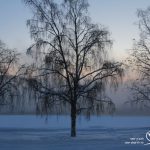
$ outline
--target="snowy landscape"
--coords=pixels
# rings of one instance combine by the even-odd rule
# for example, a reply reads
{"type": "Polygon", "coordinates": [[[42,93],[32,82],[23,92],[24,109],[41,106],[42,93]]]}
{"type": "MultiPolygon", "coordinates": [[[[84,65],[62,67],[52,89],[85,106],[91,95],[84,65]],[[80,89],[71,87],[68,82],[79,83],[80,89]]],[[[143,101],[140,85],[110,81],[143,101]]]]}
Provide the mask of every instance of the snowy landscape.
{"type": "Polygon", "coordinates": [[[45,121],[46,117],[35,116],[29,115],[14,115],[16,116],[8,115],[2,115],[0,118],[0,150],[112,150],[116,149],[123,150],[129,149],[130,150],[136,149],[137,150],[150,150],[150,145],[143,145],[148,142],[145,136],[150,129],[150,117],[137,117],[115,116],[92,116],[89,122],[82,116],[78,118],[77,129],[77,137],[75,138],[70,137],[70,128],[69,130],[70,121],[68,116],[49,116],[45,121]],[[135,143],[138,137],[138,142],[145,142],[143,143],[135,143]]]}
{"type": "Polygon", "coordinates": [[[150,0],[0,0],[0,150],[150,150],[150,0]]]}

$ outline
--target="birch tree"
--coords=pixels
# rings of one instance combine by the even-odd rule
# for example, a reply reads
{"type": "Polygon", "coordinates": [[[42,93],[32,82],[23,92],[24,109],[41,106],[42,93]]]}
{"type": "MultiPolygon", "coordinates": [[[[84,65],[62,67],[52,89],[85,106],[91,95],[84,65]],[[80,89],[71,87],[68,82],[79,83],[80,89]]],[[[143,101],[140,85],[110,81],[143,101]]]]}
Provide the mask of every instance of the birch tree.
{"type": "Polygon", "coordinates": [[[118,79],[123,76],[123,71],[119,62],[112,62],[107,59],[107,53],[112,44],[109,35],[109,31],[101,25],[93,24],[88,14],[88,4],[87,0],[68,0],[60,1],[63,3],[56,3],[52,0],[24,0],[26,4],[30,7],[33,13],[33,17],[26,22],[30,29],[31,36],[36,42],[28,48],[27,53],[33,56],[35,63],[28,70],[28,76],[30,83],[34,88],[39,96],[40,101],[43,105],[46,112],[53,107],[60,106],[69,107],[71,120],[71,136],[76,137],[76,119],[78,114],[85,113],[89,115],[94,112],[100,113],[106,109],[110,111],[110,112],[114,110],[114,105],[110,98],[106,97],[104,93],[106,84],[109,84],[116,87],[118,79]]]}

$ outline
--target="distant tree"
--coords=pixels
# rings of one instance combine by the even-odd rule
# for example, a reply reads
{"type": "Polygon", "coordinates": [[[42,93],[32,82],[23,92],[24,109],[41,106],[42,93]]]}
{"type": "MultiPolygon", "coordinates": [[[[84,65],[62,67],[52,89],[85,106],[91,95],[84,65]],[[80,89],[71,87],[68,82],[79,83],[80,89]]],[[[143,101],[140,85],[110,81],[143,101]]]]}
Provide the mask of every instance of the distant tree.
{"type": "Polygon", "coordinates": [[[18,69],[17,63],[18,61],[19,54],[17,53],[13,50],[7,48],[5,44],[1,41],[0,42],[0,105],[5,105],[11,102],[12,99],[13,101],[13,97],[18,93],[15,93],[16,89],[17,89],[16,78],[20,75],[21,67],[18,69]]]}
{"type": "Polygon", "coordinates": [[[138,10],[139,26],[140,34],[140,38],[137,42],[135,39],[134,43],[134,47],[132,51],[131,56],[129,59],[129,63],[131,64],[133,69],[136,70],[138,76],[136,80],[135,80],[130,88],[133,95],[132,100],[131,98],[132,102],[133,102],[140,106],[149,107],[150,109],[150,7],[149,7],[145,10],[138,10]]]}
{"type": "Polygon", "coordinates": [[[64,106],[65,107],[70,108],[71,122],[71,136],[76,137],[76,119],[77,115],[83,112],[89,115],[93,112],[101,113],[105,108],[110,111],[114,111],[114,105],[111,99],[107,98],[104,93],[106,84],[109,83],[113,86],[117,86],[118,77],[122,77],[123,71],[120,63],[116,62],[107,61],[107,51],[110,47],[112,43],[109,37],[109,32],[104,27],[91,23],[91,19],[88,15],[88,4],[87,0],[64,0],[62,4],[56,3],[52,0],[24,0],[27,5],[31,8],[34,14],[33,18],[27,21],[27,25],[30,27],[31,37],[34,38],[35,42],[27,51],[27,53],[32,55],[36,61],[28,70],[29,82],[34,88],[39,96],[40,101],[43,105],[44,111],[48,112],[48,109],[64,106]]]}

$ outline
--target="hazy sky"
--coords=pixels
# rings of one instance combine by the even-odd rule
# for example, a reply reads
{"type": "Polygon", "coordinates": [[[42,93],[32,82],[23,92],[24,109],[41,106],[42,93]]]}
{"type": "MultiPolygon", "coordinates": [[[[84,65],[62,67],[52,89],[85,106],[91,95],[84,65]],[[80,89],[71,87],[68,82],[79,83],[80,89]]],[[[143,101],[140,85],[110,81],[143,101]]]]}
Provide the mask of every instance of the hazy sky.
{"type": "MultiPolygon", "coordinates": [[[[132,46],[132,39],[137,38],[138,38],[138,26],[134,24],[138,21],[136,14],[137,9],[140,8],[144,9],[150,6],[150,0],[89,0],[90,6],[89,11],[93,21],[100,24],[104,25],[108,28],[111,33],[111,36],[114,42],[113,50],[115,55],[117,58],[121,58],[125,56],[125,54],[126,50],[131,48],[132,46]]],[[[31,43],[31,41],[29,31],[27,27],[26,26],[26,20],[30,18],[31,18],[32,15],[31,10],[28,9],[21,0],[0,0],[0,39],[4,41],[8,46],[12,48],[16,48],[20,51],[26,52],[25,51],[25,50],[31,43]]]]}

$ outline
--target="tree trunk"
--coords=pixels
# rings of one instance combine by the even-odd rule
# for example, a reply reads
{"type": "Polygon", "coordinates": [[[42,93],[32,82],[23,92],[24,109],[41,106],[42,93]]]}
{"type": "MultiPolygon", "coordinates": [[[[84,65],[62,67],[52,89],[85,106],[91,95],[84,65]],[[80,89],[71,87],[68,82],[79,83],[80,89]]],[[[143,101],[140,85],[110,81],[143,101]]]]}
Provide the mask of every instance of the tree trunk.
{"type": "Polygon", "coordinates": [[[71,137],[76,137],[76,104],[72,104],[71,107],[71,137]]]}

